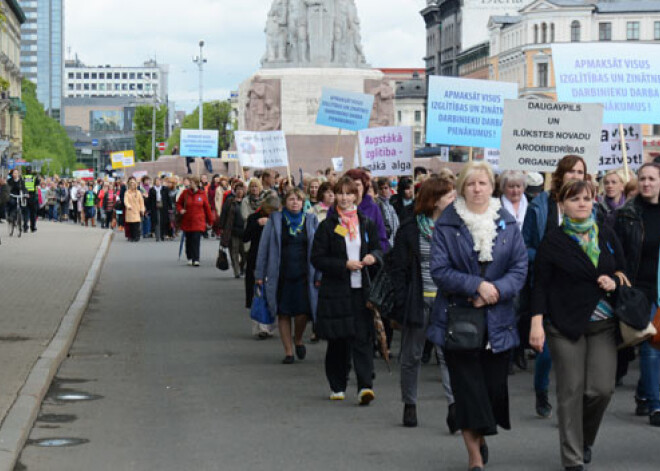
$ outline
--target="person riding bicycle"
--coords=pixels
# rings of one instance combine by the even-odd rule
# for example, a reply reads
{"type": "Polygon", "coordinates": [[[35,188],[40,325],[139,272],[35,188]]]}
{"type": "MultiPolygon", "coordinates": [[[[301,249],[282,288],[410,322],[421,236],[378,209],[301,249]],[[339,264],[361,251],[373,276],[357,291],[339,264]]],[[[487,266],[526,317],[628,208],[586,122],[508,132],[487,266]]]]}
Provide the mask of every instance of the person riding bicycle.
{"type": "MultiPolygon", "coordinates": [[[[7,215],[9,220],[14,217],[18,202],[18,197],[22,194],[26,197],[28,194],[27,189],[18,169],[13,169],[7,182],[7,184],[9,195],[14,196],[9,198],[7,215]]],[[[27,207],[25,206],[21,208],[24,220],[26,219],[27,213],[27,207]]]]}

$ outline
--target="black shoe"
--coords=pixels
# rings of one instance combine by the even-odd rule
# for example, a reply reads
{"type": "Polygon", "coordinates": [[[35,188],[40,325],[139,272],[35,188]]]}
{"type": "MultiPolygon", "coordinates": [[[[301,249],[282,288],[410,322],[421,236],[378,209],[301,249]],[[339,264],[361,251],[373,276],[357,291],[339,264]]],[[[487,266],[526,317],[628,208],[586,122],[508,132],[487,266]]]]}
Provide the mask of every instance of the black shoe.
{"type": "Polygon", "coordinates": [[[482,467],[477,466],[470,468],[469,471],[484,471],[484,468],[482,467]]]}
{"type": "Polygon", "coordinates": [[[456,422],[455,403],[453,403],[449,405],[448,410],[446,421],[447,427],[448,425],[449,430],[452,435],[456,433],[458,429],[456,422]]]}
{"type": "Polygon", "coordinates": [[[306,347],[303,345],[296,345],[295,347],[295,351],[296,357],[300,360],[304,360],[306,356],[306,347]]]}
{"type": "Polygon", "coordinates": [[[480,444],[480,452],[484,466],[488,463],[489,457],[489,450],[487,445],[485,441],[484,442],[481,446],[480,444]]]}
{"type": "Polygon", "coordinates": [[[591,463],[592,459],[592,452],[591,447],[587,446],[584,446],[583,453],[583,460],[585,464],[587,464],[591,463]]]}
{"type": "Polygon", "coordinates": [[[566,471],[584,471],[585,469],[586,468],[582,465],[577,465],[575,466],[568,466],[564,468],[565,470],[566,471]]]}
{"type": "Polygon", "coordinates": [[[660,411],[654,411],[654,412],[650,414],[649,419],[650,424],[651,426],[660,427],[660,411]]]}
{"type": "Polygon", "coordinates": [[[418,423],[417,421],[416,406],[415,404],[404,404],[403,423],[404,427],[416,427],[418,423]]]}
{"type": "Polygon", "coordinates": [[[650,406],[648,400],[635,397],[636,405],[636,409],[635,414],[638,416],[649,416],[651,413],[650,406]]]}
{"type": "Polygon", "coordinates": [[[293,356],[284,356],[286,357],[282,360],[282,364],[293,364],[294,362],[295,361],[293,356]]]}
{"type": "Polygon", "coordinates": [[[536,411],[537,415],[541,418],[550,418],[552,415],[552,407],[548,400],[548,395],[547,391],[536,391],[536,411]]]}
{"type": "Polygon", "coordinates": [[[422,364],[428,364],[431,358],[431,357],[433,350],[434,344],[431,342],[427,340],[424,345],[423,352],[421,359],[422,364]]]}
{"type": "Polygon", "coordinates": [[[257,336],[258,339],[261,340],[266,340],[268,337],[268,333],[266,332],[259,332],[257,336]]]}
{"type": "Polygon", "coordinates": [[[514,362],[516,366],[520,369],[524,371],[526,371],[528,367],[528,363],[526,358],[524,349],[520,349],[516,351],[514,358],[514,362]]]}

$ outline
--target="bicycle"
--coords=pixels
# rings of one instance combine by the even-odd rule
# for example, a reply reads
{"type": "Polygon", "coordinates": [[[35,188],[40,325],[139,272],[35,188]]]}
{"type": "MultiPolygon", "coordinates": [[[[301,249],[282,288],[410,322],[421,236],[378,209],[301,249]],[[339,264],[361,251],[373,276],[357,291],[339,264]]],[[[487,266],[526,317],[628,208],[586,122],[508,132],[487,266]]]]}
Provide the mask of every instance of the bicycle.
{"type": "Polygon", "coordinates": [[[16,200],[16,206],[11,210],[10,217],[7,219],[8,225],[9,236],[12,237],[17,226],[18,228],[18,238],[20,238],[22,234],[23,230],[23,212],[27,205],[27,195],[21,191],[19,195],[9,195],[16,200]]]}

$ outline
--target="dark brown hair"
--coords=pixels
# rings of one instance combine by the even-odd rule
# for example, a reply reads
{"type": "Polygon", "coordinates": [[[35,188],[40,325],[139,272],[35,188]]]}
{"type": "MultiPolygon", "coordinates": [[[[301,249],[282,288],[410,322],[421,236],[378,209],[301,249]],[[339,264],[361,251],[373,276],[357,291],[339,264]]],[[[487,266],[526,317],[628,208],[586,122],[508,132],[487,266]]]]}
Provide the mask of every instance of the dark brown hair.
{"type": "Polygon", "coordinates": [[[345,172],[344,176],[352,179],[353,180],[359,180],[362,182],[364,195],[366,194],[369,187],[369,177],[365,171],[360,169],[352,169],[345,172]]]}
{"type": "Polygon", "coordinates": [[[434,177],[430,177],[422,183],[416,198],[415,201],[414,211],[415,215],[423,214],[429,217],[433,214],[437,201],[448,193],[455,189],[454,181],[448,178],[434,177]]]}
{"type": "Polygon", "coordinates": [[[319,187],[317,194],[317,200],[321,202],[323,201],[323,195],[328,191],[333,191],[333,189],[331,183],[326,181],[327,182],[322,182],[320,186],[319,187]]]}
{"type": "Polygon", "coordinates": [[[559,162],[555,171],[552,175],[550,195],[557,201],[559,201],[558,196],[563,185],[563,181],[564,175],[575,167],[578,162],[582,163],[584,169],[585,179],[588,172],[586,163],[582,157],[575,155],[565,155],[559,162]]]}
{"type": "Polygon", "coordinates": [[[558,202],[563,202],[568,199],[581,194],[586,190],[592,199],[593,199],[595,195],[595,189],[591,182],[586,180],[570,180],[563,185],[558,194],[558,202]]]}
{"type": "MultiPolygon", "coordinates": [[[[345,188],[348,193],[352,193],[359,199],[359,194],[358,189],[356,184],[352,178],[348,176],[344,176],[338,180],[338,181],[335,185],[333,190],[336,195],[343,192],[345,188]]],[[[337,199],[335,199],[335,206],[337,203],[337,199]]]]}
{"type": "Polygon", "coordinates": [[[638,176],[644,168],[655,168],[658,172],[660,175],[660,164],[653,162],[648,162],[646,163],[645,163],[640,167],[638,171],[638,176]]]}

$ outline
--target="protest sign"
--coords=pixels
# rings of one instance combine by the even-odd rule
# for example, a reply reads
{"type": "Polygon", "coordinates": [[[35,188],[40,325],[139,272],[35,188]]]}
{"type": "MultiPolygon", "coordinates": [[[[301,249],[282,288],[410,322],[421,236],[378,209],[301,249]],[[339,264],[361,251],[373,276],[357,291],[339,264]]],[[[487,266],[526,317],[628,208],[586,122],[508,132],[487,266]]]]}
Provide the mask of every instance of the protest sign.
{"type": "Polygon", "coordinates": [[[505,99],[515,99],[518,95],[517,83],[511,83],[437,76],[429,76],[429,87],[426,143],[479,147],[500,148],[503,105],[505,99]]]}
{"type": "Polygon", "coordinates": [[[499,171],[500,153],[500,149],[484,148],[484,160],[488,162],[495,171],[499,171]]]}
{"type": "Polygon", "coordinates": [[[238,161],[239,157],[238,156],[238,152],[232,151],[222,151],[222,156],[221,161],[225,163],[228,163],[238,161]]]}
{"type": "Polygon", "coordinates": [[[288,155],[285,134],[281,131],[254,132],[248,131],[236,131],[235,136],[237,151],[241,165],[245,167],[256,168],[288,167],[288,155]]]}
{"type": "Polygon", "coordinates": [[[412,159],[413,155],[412,134],[412,127],[381,127],[363,130],[358,132],[360,151],[362,166],[369,169],[374,177],[412,174],[412,159]]]}
{"type": "Polygon", "coordinates": [[[129,150],[125,151],[121,151],[110,153],[112,169],[117,169],[122,168],[131,167],[135,166],[134,151],[133,150],[129,150]]]}
{"type": "Polygon", "coordinates": [[[660,123],[660,44],[641,44],[637,42],[619,43],[574,43],[552,44],[552,53],[557,93],[559,101],[590,103],[602,103],[604,107],[604,122],[611,123],[655,124],[660,123]]]}
{"type": "MultiPolygon", "coordinates": [[[[604,124],[601,133],[601,150],[599,166],[599,170],[603,171],[622,168],[624,167],[622,142],[619,130],[619,126],[614,124],[604,124]]],[[[644,163],[643,144],[641,126],[637,125],[623,125],[624,137],[629,168],[634,170],[639,168],[644,163]]]]}
{"type": "Polygon", "coordinates": [[[597,169],[600,155],[600,136],[602,128],[603,106],[598,104],[561,103],[535,100],[505,100],[500,161],[499,165],[502,170],[520,170],[553,172],[560,159],[568,154],[581,156],[586,161],[588,169],[597,169]]]}
{"type": "Polygon", "coordinates": [[[94,177],[94,170],[92,169],[85,169],[81,170],[72,171],[74,179],[75,178],[87,180],[95,178],[94,177]]]}
{"type": "Polygon", "coordinates": [[[374,99],[373,95],[354,92],[349,91],[324,88],[323,91],[316,120],[316,124],[348,130],[357,131],[368,128],[372,110],[374,99]]]}
{"type": "Polygon", "coordinates": [[[145,176],[149,175],[148,174],[148,171],[135,171],[137,172],[133,172],[133,177],[134,177],[138,180],[139,180],[145,176]]]}
{"type": "Polygon", "coordinates": [[[344,158],[342,157],[333,157],[332,160],[333,167],[335,172],[343,172],[344,170],[344,158]]]}
{"type": "Polygon", "coordinates": [[[180,145],[181,149],[179,155],[186,157],[201,157],[218,158],[218,152],[219,130],[204,130],[182,129],[180,136],[180,145]]]}

